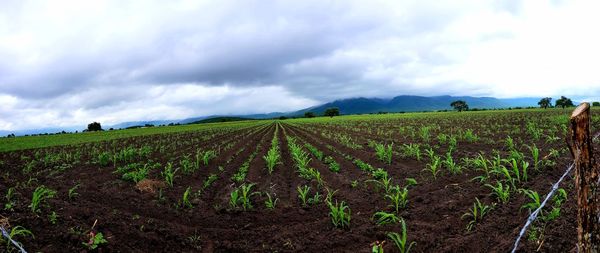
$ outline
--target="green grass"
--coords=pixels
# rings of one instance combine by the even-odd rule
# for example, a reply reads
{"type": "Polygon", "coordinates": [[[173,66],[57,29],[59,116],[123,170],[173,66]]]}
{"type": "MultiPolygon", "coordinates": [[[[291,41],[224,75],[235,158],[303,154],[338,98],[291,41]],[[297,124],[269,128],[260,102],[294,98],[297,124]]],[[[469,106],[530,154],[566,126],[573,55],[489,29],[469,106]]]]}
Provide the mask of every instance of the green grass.
{"type": "MultiPolygon", "coordinates": [[[[77,144],[110,140],[130,137],[191,131],[199,131],[208,130],[217,127],[231,127],[235,128],[244,127],[248,127],[260,124],[267,124],[273,122],[273,120],[249,120],[247,121],[225,122],[171,126],[130,129],[99,132],[91,132],[72,134],[49,135],[35,136],[27,136],[12,138],[0,138],[0,152],[55,146],[77,144]]],[[[573,110],[567,109],[554,108],[552,109],[529,109],[507,110],[474,111],[458,112],[425,112],[395,113],[368,115],[370,114],[339,116],[333,118],[327,117],[289,119],[285,122],[306,123],[324,123],[347,122],[367,120],[382,121],[393,119],[433,119],[456,118],[468,118],[476,116],[495,115],[501,116],[509,114],[526,115],[530,116],[532,114],[548,115],[552,117],[558,122],[567,122],[569,113],[573,110]]],[[[597,113],[600,109],[593,108],[592,113],[597,113]]]]}
{"type": "Polygon", "coordinates": [[[2,152],[55,146],[66,145],[71,145],[84,143],[104,141],[139,136],[152,135],[173,133],[191,131],[202,131],[211,129],[217,127],[230,127],[234,128],[247,127],[265,123],[271,123],[270,119],[263,121],[246,121],[217,123],[195,124],[188,125],[170,126],[143,128],[118,130],[98,132],[90,132],[52,135],[30,136],[25,136],[13,138],[0,138],[0,152],[2,152]]]}

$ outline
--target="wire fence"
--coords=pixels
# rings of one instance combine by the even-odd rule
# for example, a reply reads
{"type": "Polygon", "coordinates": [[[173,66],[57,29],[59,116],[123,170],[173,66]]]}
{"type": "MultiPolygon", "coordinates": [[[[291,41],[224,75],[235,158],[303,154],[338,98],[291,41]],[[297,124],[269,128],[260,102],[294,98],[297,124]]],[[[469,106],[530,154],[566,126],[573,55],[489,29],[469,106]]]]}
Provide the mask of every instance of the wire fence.
{"type": "Polygon", "coordinates": [[[5,229],[4,227],[0,226],[0,230],[2,235],[3,236],[16,247],[20,250],[21,253],[27,253],[27,252],[21,245],[21,244],[12,239],[10,235],[5,229]]]}
{"type": "Polygon", "coordinates": [[[511,253],[515,253],[519,245],[521,239],[526,232],[528,228],[531,224],[538,216],[538,215],[542,209],[546,204],[551,197],[552,197],[559,187],[560,184],[563,180],[571,171],[574,167],[574,163],[572,163],[558,181],[555,183],[553,185],[550,192],[549,192],[544,200],[541,204],[535,211],[531,213],[522,229],[521,230],[518,237],[515,242],[514,246],[511,252],[511,253]]]}
{"type": "MultiPolygon", "coordinates": [[[[548,200],[552,197],[559,187],[560,184],[564,179],[571,171],[574,167],[574,163],[570,163],[572,164],[567,168],[565,172],[556,183],[554,183],[550,191],[540,206],[535,211],[531,213],[522,229],[521,230],[515,242],[511,253],[515,253],[519,245],[520,241],[533,221],[535,221],[541,211],[546,204],[548,200]]],[[[600,131],[593,136],[592,140],[595,142],[600,135],[600,131]]]]}

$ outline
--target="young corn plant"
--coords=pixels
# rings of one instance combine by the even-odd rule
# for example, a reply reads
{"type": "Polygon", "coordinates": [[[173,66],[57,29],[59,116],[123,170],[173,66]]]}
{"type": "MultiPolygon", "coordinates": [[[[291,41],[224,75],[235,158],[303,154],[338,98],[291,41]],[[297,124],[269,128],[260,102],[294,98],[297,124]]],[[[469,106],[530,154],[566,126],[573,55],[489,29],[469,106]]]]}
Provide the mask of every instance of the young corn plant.
{"type": "Polygon", "coordinates": [[[325,188],[327,192],[325,200],[326,203],[330,203],[331,202],[333,197],[339,190],[332,191],[328,188],[325,188]]]}
{"type": "Polygon", "coordinates": [[[452,156],[450,152],[449,151],[446,155],[446,160],[443,161],[444,164],[447,169],[453,174],[458,174],[462,172],[462,169],[460,165],[459,165],[454,161],[452,156]]]}
{"type": "Polygon", "coordinates": [[[419,162],[421,159],[421,152],[420,145],[411,143],[412,144],[403,144],[402,149],[402,154],[407,157],[412,157],[418,160],[419,162]]]}
{"type": "MultiPolygon", "coordinates": [[[[28,230],[21,226],[15,226],[7,232],[9,237],[13,239],[14,240],[18,238],[16,237],[22,237],[29,236],[35,239],[35,237],[33,233],[29,230],[28,230]]],[[[12,244],[10,240],[5,240],[4,236],[0,236],[0,242],[4,243],[5,241],[6,245],[6,249],[10,250],[6,252],[12,252],[12,244]]],[[[23,244],[16,242],[20,245],[19,246],[23,247],[23,244]]]]}
{"type": "Polygon", "coordinates": [[[208,150],[204,152],[203,152],[202,156],[202,160],[205,166],[208,165],[208,164],[212,159],[217,157],[217,155],[215,151],[213,150],[208,150]]]}
{"type": "Polygon", "coordinates": [[[405,187],[401,189],[398,185],[395,186],[390,188],[390,192],[386,194],[385,193],[385,198],[390,200],[391,203],[390,206],[393,207],[396,213],[399,213],[400,209],[401,209],[405,208],[408,202],[408,189],[405,187]]]}
{"type": "Polygon", "coordinates": [[[308,193],[310,189],[310,187],[306,185],[302,186],[304,187],[297,186],[298,196],[302,203],[303,208],[304,207],[308,207],[307,202],[308,193]]]}
{"type": "Polygon", "coordinates": [[[249,210],[253,208],[251,201],[251,198],[253,195],[260,194],[259,192],[253,192],[252,189],[255,185],[256,184],[252,183],[250,184],[244,184],[239,187],[240,191],[240,196],[239,200],[244,211],[245,211],[249,210]]]}
{"type": "Polygon", "coordinates": [[[8,189],[6,194],[5,196],[6,202],[4,206],[4,210],[8,210],[12,211],[14,207],[16,204],[13,198],[15,192],[15,188],[13,187],[12,187],[8,189]]]}
{"type": "Polygon", "coordinates": [[[79,187],[80,185],[79,183],[77,184],[68,190],[68,195],[69,199],[72,199],[79,195],[76,191],[79,187]]]}
{"type": "Polygon", "coordinates": [[[148,174],[150,169],[148,165],[149,164],[144,164],[144,166],[143,167],[139,167],[131,171],[126,172],[122,175],[122,179],[126,181],[132,181],[136,183],[137,183],[146,178],[148,174]]]}
{"type": "Polygon", "coordinates": [[[411,248],[417,243],[415,242],[411,242],[409,243],[407,239],[407,230],[405,221],[403,219],[399,222],[401,223],[401,227],[402,229],[401,234],[399,234],[395,232],[389,232],[387,233],[387,237],[394,243],[399,252],[404,253],[409,253],[411,248]]]}
{"type": "Polygon", "coordinates": [[[379,160],[388,164],[391,164],[393,151],[393,144],[394,143],[386,145],[377,143],[376,142],[375,147],[376,154],[379,160]]]}
{"type": "Polygon", "coordinates": [[[527,209],[531,212],[535,210],[541,206],[541,202],[539,194],[535,191],[526,189],[521,189],[520,192],[527,196],[531,201],[523,205],[520,209],[526,208],[527,209]]]}
{"type": "Polygon", "coordinates": [[[57,192],[46,187],[42,185],[42,186],[37,187],[33,193],[31,204],[29,206],[34,214],[36,214],[41,211],[40,210],[40,205],[48,199],[53,198],[55,197],[57,192]]]}
{"type": "Polygon", "coordinates": [[[237,204],[241,202],[240,200],[241,196],[240,191],[238,188],[236,188],[230,193],[230,197],[229,204],[232,209],[237,209],[239,205],[237,204]]]}
{"type": "Polygon", "coordinates": [[[279,199],[277,198],[273,198],[273,197],[270,193],[266,193],[267,199],[264,203],[266,208],[269,209],[275,209],[277,203],[279,199]]]}
{"type": "Polygon", "coordinates": [[[493,207],[488,205],[482,204],[478,198],[476,198],[476,202],[474,202],[473,207],[470,211],[464,214],[461,218],[470,218],[470,220],[466,228],[469,232],[472,230],[477,223],[481,222],[484,217],[487,213],[493,209],[493,207]]]}
{"type": "Polygon", "coordinates": [[[204,190],[211,186],[218,178],[219,177],[215,174],[210,174],[203,182],[203,184],[202,189],[204,190]]]}
{"type": "Polygon", "coordinates": [[[473,159],[473,164],[476,170],[482,171],[485,173],[472,179],[474,180],[479,180],[480,183],[484,182],[489,178],[490,178],[491,165],[491,161],[483,157],[484,156],[480,153],[479,152],[478,156],[473,159]]]}
{"type": "Polygon", "coordinates": [[[167,185],[171,187],[173,187],[173,181],[176,173],[178,169],[173,170],[173,166],[171,162],[170,161],[161,173],[164,178],[167,185]]]}
{"type": "Polygon", "coordinates": [[[374,214],[371,219],[378,225],[385,225],[395,223],[399,223],[401,219],[395,214],[393,213],[388,213],[383,211],[379,211],[374,214]]]}
{"type": "Polygon", "coordinates": [[[384,190],[386,192],[384,193],[389,193],[392,186],[392,178],[389,178],[387,174],[386,172],[386,174],[382,176],[379,180],[369,179],[371,180],[366,180],[365,183],[375,183],[379,188],[384,190]]]}
{"type": "Polygon", "coordinates": [[[435,181],[436,178],[437,180],[437,175],[439,174],[441,166],[441,158],[438,156],[434,156],[434,157],[430,162],[429,164],[426,164],[426,168],[424,169],[423,170],[431,173],[435,181]]]}
{"type": "Polygon", "coordinates": [[[324,163],[325,161],[326,165],[327,163],[330,170],[331,171],[337,173],[340,171],[340,165],[330,156],[328,156],[324,158],[324,163]]]}
{"type": "Polygon", "coordinates": [[[306,143],[305,142],[305,147],[320,161],[322,161],[324,157],[324,156],[323,152],[319,150],[315,147],[310,144],[306,143]]]}
{"type": "Polygon", "coordinates": [[[539,155],[539,150],[535,144],[532,146],[528,147],[531,153],[533,161],[534,170],[536,170],[536,172],[539,168],[540,163],[541,163],[539,155]]]}
{"type": "Polygon", "coordinates": [[[525,161],[521,160],[520,166],[519,167],[519,162],[514,158],[513,158],[509,160],[509,162],[511,166],[514,177],[519,183],[528,181],[528,171],[529,163],[525,161]]]}
{"type": "Polygon", "coordinates": [[[192,208],[193,206],[191,202],[190,203],[191,187],[188,187],[185,192],[184,192],[180,203],[179,206],[183,208],[192,208]]]}
{"type": "Polygon", "coordinates": [[[188,155],[186,155],[183,160],[180,160],[180,165],[183,172],[183,173],[188,175],[193,173],[196,169],[196,165],[190,160],[188,155]]]}
{"type": "Polygon", "coordinates": [[[485,186],[491,188],[492,190],[492,194],[496,196],[497,200],[502,203],[505,204],[509,201],[510,197],[510,186],[508,185],[504,185],[501,181],[497,181],[497,183],[495,186],[490,184],[486,184],[485,186]]]}
{"type": "Polygon", "coordinates": [[[267,166],[267,170],[269,174],[272,174],[276,165],[279,163],[280,158],[280,154],[279,150],[276,145],[275,147],[271,147],[267,153],[263,158],[265,161],[267,166]]]}
{"type": "Polygon", "coordinates": [[[343,201],[339,204],[336,199],[335,205],[331,202],[327,203],[330,210],[329,214],[331,217],[333,226],[339,228],[348,228],[350,227],[351,217],[351,210],[347,204],[343,201]]]}

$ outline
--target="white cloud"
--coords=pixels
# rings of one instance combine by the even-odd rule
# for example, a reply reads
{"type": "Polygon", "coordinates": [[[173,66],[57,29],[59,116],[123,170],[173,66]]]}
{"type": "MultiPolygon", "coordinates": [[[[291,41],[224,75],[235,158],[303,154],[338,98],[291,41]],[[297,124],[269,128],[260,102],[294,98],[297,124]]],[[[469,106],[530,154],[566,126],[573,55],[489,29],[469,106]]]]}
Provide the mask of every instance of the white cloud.
{"type": "Polygon", "coordinates": [[[32,128],[50,125],[64,126],[85,124],[92,120],[112,122],[188,117],[215,114],[236,114],[294,110],[334,99],[360,96],[429,95],[464,95],[510,97],[533,96],[560,96],[595,97],[600,91],[600,79],[595,68],[600,57],[600,34],[595,32],[600,16],[595,13],[600,7],[600,3],[589,0],[562,1],[476,0],[452,1],[258,1],[89,1],[61,0],[49,2],[6,0],[0,4],[0,129],[32,128]]]}

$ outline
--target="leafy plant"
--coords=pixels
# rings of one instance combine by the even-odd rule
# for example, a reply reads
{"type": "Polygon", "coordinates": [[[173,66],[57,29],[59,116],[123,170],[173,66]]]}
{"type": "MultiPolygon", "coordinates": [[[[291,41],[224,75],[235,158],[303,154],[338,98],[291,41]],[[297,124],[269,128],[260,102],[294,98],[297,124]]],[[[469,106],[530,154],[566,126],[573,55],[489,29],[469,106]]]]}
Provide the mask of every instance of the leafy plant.
{"type": "Polygon", "coordinates": [[[333,225],[338,228],[349,228],[351,219],[351,210],[347,204],[343,201],[339,204],[336,199],[336,201],[335,206],[332,202],[328,202],[328,205],[330,210],[329,215],[331,216],[333,225]]]}
{"type": "Polygon", "coordinates": [[[8,189],[6,194],[5,196],[6,202],[4,206],[4,210],[10,210],[12,211],[16,203],[15,202],[13,199],[14,193],[15,193],[15,189],[16,188],[12,187],[8,189]]]}
{"type": "Polygon", "coordinates": [[[98,155],[98,164],[103,167],[108,165],[110,163],[111,159],[111,154],[108,152],[103,152],[99,154],[98,155]]]}
{"type": "Polygon", "coordinates": [[[327,193],[326,196],[325,200],[327,203],[331,202],[333,197],[338,191],[339,190],[332,191],[328,188],[326,188],[327,193]]]}
{"type": "Polygon", "coordinates": [[[266,193],[267,199],[264,203],[265,203],[265,207],[268,209],[273,209],[275,208],[277,203],[279,199],[278,198],[274,198],[274,200],[270,193],[266,193]]]}
{"type": "Polygon", "coordinates": [[[240,190],[237,188],[235,188],[230,194],[230,198],[229,203],[230,207],[235,209],[238,208],[238,203],[242,202],[240,200],[241,195],[240,194],[240,190]]]}
{"type": "Polygon", "coordinates": [[[386,172],[379,180],[370,179],[365,181],[367,183],[373,182],[374,183],[379,187],[385,191],[387,194],[390,190],[390,188],[392,184],[392,178],[388,178],[388,176],[386,172]]]}
{"type": "Polygon", "coordinates": [[[408,202],[408,191],[407,187],[401,188],[397,185],[396,186],[389,188],[391,189],[389,193],[385,194],[385,198],[390,200],[391,201],[391,205],[390,206],[394,208],[394,209],[398,214],[400,209],[405,208],[408,202]]]}
{"type": "Polygon", "coordinates": [[[497,182],[496,186],[489,184],[484,185],[492,189],[492,192],[500,202],[505,203],[503,204],[507,203],[510,197],[510,186],[508,185],[504,185],[502,182],[498,181],[497,182]]]}
{"type": "Polygon", "coordinates": [[[48,218],[51,224],[56,225],[58,218],[57,212],[53,211],[48,215],[48,218]]]}
{"type": "Polygon", "coordinates": [[[379,211],[374,214],[371,219],[378,225],[384,225],[394,223],[399,223],[401,219],[393,213],[388,213],[383,211],[379,211]]]}
{"type": "Polygon", "coordinates": [[[320,192],[316,192],[313,196],[314,197],[309,198],[307,201],[310,205],[314,205],[318,204],[320,200],[320,196],[322,196],[318,193],[320,192]]]}
{"type": "Polygon", "coordinates": [[[413,186],[418,184],[416,179],[412,178],[405,178],[406,183],[407,187],[413,186]]]}
{"type": "Polygon", "coordinates": [[[205,189],[211,186],[218,178],[219,177],[215,174],[211,174],[204,180],[203,184],[202,189],[205,189]]]}
{"type": "Polygon", "coordinates": [[[393,241],[396,246],[397,249],[402,253],[409,253],[411,248],[417,243],[415,242],[410,242],[410,244],[407,240],[407,231],[406,224],[404,220],[401,220],[400,223],[401,223],[401,227],[402,229],[401,234],[399,234],[395,232],[388,232],[387,235],[388,238],[393,241]]]}
{"type": "Polygon", "coordinates": [[[68,195],[69,199],[72,199],[79,195],[76,191],[80,186],[79,182],[78,184],[77,184],[68,190],[68,195]]]}
{"type": "Polygon", "coordinates": [[[278,148],[274,147],[273,147],[268,151],[266,156],[263,156],[263,158],[266,162],[267,166],[267,169],[270,175],[273,171],[275,166],[279,163],[280,155],[278,148]]]}
{"type": "Polygon", "coordinates": [[[439,156],[435,156],[430,163],[426,164],[426,168],[422,170],[424,170],[430,172],[435,180],[440,171],[441,165],[441,159],[439,156]]]}
{"type": "Polygon", "coordinates": [[[527,197],[532,201],[525,204],[521,207],[521,209],[525,208],[530,210],[530,212],[534,210],[535,210],[541,206],[541,200],[539,195],[536,191],[525,189],[521,189],[520,192],[527,196],[527,197]]]}
{"type": "Polygon", "coordinates": [[[306,142],[305,147],[320,161],[322,161],[324,157],[324,156],[323,152],[319,150],[315,147],[307,143],[306,142]]]}
{"type": "Polygon", "coordinates": [[[144,166],[142,167],[138,167],[138,168],[128,172],[126,172],[122,175],[123,180],[130,181],[137,183],[146,178],[149,172],[149,168],[148,164],[144,164],[144,166]]]}
{"type": "Polygon", "coordinates": [[[193,206],[191,202],[190,201],[191,187],[187,187],[186,191],[183,194],[181,201],[180,206],[184,208],[192,208],[193,206]]]}
{"type": "Polygon", "coordinates": [[[468,212],[464,214],[461,218],[469,218],[471,219],[466,227],[467,231],[471,231],[475,225],[481,221],[487,213],[493,209],[493,207],[488,205],[482,204],[478,198],[476,198],[476,202],[473,204],[473,208],[468,212]]]}
{"type": "Polygon", "coordinates": [[[388,144],[386,145],[377,143],[375,146],[376,156],[377,154],[378,159],[388,164],[391,164],[392,157],[393,151],[393,142],[392,144],[388,144]]]}
{"type": "Polygon", "coordinates": [[[174,177],[178,169],[173,170],[173,166],[171,162],[170,161],[161,173],[164,178],[166,183],[171,187],[173,187],[173,183],[174,177]]]}
{"type": "Polygon", "coordinates": [[[215,151],[213,150],[208,150],[204,152],[203,152],[202,156],[202,160],[205,166],[208,165],[209,161],[212,159],[217,157],[217,155],[215,151]]]}
{"type": "MultiPolygon", "coordinates": [[[[9,237],[13,239],[13,240],[17,238],[17,237],[26,236],[30,236],[33,238],[35,238],[34,234],[29,230],[21,226],[15,226],[7,232],[9,237]]],[[[4,236],[0,236],[0,242],[6,242],[6,249],[10,249],[12,245],[10,240],[5,240],[4,236]]],[[[23,245],[19,243],[22,248],[23,245]]]]}
{"type": "Polygon", "coordinates": [[[459,165],[454,161],[452,156],[450,152],[449,151],[446,155],[446,160],[443,161],[444,164],[447,169],[453,174],[457,174],[461,172],[462,170],[461,166],[459,165]]]}
{"type": "Polygon", "coordinates": [[[308,193],[310,189],[310,187],[306,185],[305,185],[302,187],[298,186],[297,189],[298,193],[298,197],[300,198],[303,207],[307,207],[307,199],[308,193]]]}
{"type": "Polygon", "coordinates": [[[381,168],[377,168],[377,169],[372,171],[372,177],[377,180],[378,180],[389,177],[387,171],[381,168]]]}
{"type": "Polygon", "coordinates": [[[89,250],[93,250],[97,249],[100,245],[108,243],[108,241],[106,240],[101,232],[96,233],[92,232],[90,232],[90,238],[88,242],[83,242],[83,245],[87,247],[89,250]]]}
{"type": "Polygon", "coordinates": [[[535,144],[534,145],[529,147],[533,160],[534,169],[537,171],[539,167],[541,160],[540,162],[539,155],[539,150],[535,144]]]}
{"type": "Polygon", "coordinates": [[[421,159],[421,153],[420,146],[419,144],[415,144],[412,143],[408,144],[403,144],[402,148],[402,152],[404,156],[408,157],[412,157],[418,160],[419,162],[421,159]]]}
{"type": "Polygon", "coordinates": [[[56,196],[56,191],[49,189],[42,185],[42,186],[37,187],[33,193],[31,204],[29,206],[31,209],[33,213],[37,213],[40,211],[39,207],[44,201],[48,199],[53,198],[56,196]]]}
{"type": "Polygon", "coordinates": [[[260,193],[256,192],[252,192],[252,188],[256,185],[253,183],[249,184],[244,184],[239,187],[241,190],[240,200],[242,205],[243,210],[246,211],[253,208],[252,204],[251,203],[251,196],[255,195],[260,193]]]}

